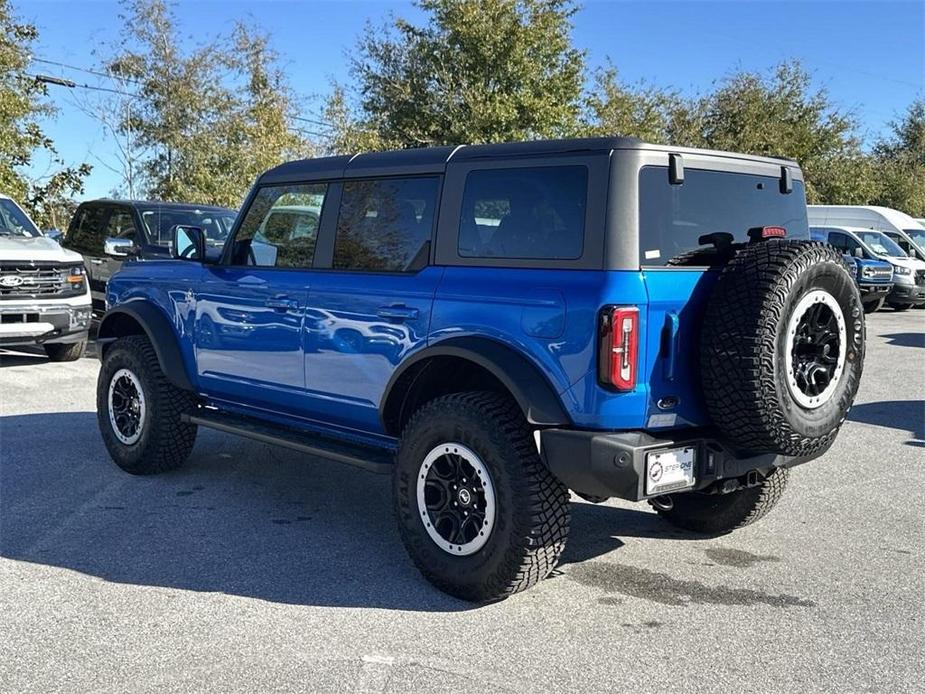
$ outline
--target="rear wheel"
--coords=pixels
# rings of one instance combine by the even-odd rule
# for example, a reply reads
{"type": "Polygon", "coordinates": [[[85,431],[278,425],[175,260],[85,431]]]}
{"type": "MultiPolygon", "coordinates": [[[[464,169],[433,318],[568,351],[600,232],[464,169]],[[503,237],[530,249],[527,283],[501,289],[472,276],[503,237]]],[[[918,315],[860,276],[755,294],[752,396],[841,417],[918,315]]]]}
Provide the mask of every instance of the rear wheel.
{"type": "Polygon", "coordinates": [[[185,462],[195,443],[197,427],[182,420],[182,415],[196,407],[195,395],[171,385],[161,369],[155,351],[145,336],[129,336],[117,340],[107,351],[100,370],[97,387],[97,410],[99,427],[106,447],[114,462],[128,473],[142,475],[155,474],[177,468],[185,462]]]}
{"type": "Polygon", "coordinates": [[[564,548],[569,522],[568,490],[550,474],[539,458],[531,434],[517,405],[502,395],[486,392],[449,394],[425,404],[411,419],[403,433],[394,476],[394,502],[402,540],[416,566],[429,581],[449,595],[475,602],[496,601],[531,587],[551,572],[564,548]]]}
{"type": "Polygon", "coordinates": [[[712,535],[725,534],[755,522],[767,514],[781,498],[789,478],[789,469],[779,468],[774,470],[758,485],[726,494],[710,494],[691,492],[668,496],[666,501],[656,501],[652,504],[659,515],[672,524],[685,530],[712,535]]]}
{"type": "Polygon", "coordinates": [[[85,353],[87,345],[87,340],[80,340],[82,341],[70,343],[48,343],[43,346],[46,353],[51,361],[60,362],[76,361],[82,357],[85,353]]]}

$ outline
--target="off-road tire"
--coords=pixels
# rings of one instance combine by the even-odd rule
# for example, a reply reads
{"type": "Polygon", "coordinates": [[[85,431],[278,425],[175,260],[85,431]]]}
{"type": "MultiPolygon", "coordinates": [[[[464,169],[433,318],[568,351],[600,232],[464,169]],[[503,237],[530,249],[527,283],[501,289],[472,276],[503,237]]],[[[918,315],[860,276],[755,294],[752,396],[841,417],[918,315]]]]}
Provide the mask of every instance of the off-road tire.
{"type": "Polygon", "coordinates": [[[865,344],[864,315],[859,291],[840,253],[830,246],[810,241],[771,240],[744,246],[723,269],[713,289],[702,321],[700,345],[701,384],[707,409],[714,424],[740,451],[801,456],[815,455],[830,447],[854,400],[862,372],[865,344]],[[839,380],[824,404],[810,408],[800,404],[788,386],[787,345],[788,321],[802,298],[819,288],[837,302],[845,324],[845,356],[839,380]]]}
{"type": "Polygon", "coordinates": [[[506,396],[490,392],[466,392],[443,396],[425,404],[413,415],[403,431],[393,479],[393,498],[401,538],[414,563],[424,576],[439,589],[460,599],[480,603],[497,601],[529,588],[547,576],[554,568],[564,548],[569,526],[569,496],[567,488],[552,476],[539,458],[534,441],[518,406],[506,396]],[[422,463],[428,452],[446,442],[458,442],[474,451],[489,471],[496,498],[496,509],[494,526],[485,545],[469,556],[453,556],[437,545],[426,532],[415,488],[422,463]]]}
{"type": "Polygon", "coordinates": [[[898,312],[903,312],[908,310],[913,307],[913,304],[905,303],[894,303],[890,302],[889,306],[898,312]]]}
{"type": "Polygon", "coordinates": [[[46,353],[50,361],[59,362],[64,362],[75,361],[84,356],[87,346],[87,340],[82,340],[78,342],[68,343],[50,343],[43,346],[46,353]]]}
{"type": "Polygon", "coordinates": [[[655,507],[658,514],[673,525],[688,531],[711,535],[721,535],[756,522],[767,514],[781,498],[789,478],[789,470],[784,468],[776,468],[760,485],[725,494],[704,494],[693,492],[671,495],[673,506],[669,510],[655,507]]]}
{"type": "Polygon", "coordinates": [[[195,443],[197,426],[182,421],[181,415],[194,411],[197,399],[194,394],[176,387],[168,381],[159,364],[154,348],[145,336],[127,336],[119,339],[107,349],[99,374],[97,386],[97,405],[98,423],[104,443],[114,462],[126,472],[137,475],[150,475],[176,469],[186,461],[195,443]],[[129,369],[140,381],[146,402],[146,411],[141,426],[141,436],[135,443],[128,445],[118,439],[113,429],[108,410],[109,386],[114,375],[121,369],[129,369]]]}
{"type": "Polygon", "coordinates": [[[884,298],[877,299],[879,300],[863,303],[864,314],[869,314],[874,313],[880,310],[883,306],[885,302],[884,298]]]}

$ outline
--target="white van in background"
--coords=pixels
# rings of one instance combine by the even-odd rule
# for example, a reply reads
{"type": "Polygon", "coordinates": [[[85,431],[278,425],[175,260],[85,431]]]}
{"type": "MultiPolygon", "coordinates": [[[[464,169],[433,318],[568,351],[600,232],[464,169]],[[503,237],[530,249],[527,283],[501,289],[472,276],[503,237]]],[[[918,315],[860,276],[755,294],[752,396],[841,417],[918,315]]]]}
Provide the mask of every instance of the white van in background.
{"type": "Polygon", "coordinates": [[[898,210],[877,206],[808,205],[808,217],[810,226],[842,226],[876,230],[886,234],[913,258],[925,262],[925,248],[922,243],[925,238],[925,226],[918,220],[898,210]]]}

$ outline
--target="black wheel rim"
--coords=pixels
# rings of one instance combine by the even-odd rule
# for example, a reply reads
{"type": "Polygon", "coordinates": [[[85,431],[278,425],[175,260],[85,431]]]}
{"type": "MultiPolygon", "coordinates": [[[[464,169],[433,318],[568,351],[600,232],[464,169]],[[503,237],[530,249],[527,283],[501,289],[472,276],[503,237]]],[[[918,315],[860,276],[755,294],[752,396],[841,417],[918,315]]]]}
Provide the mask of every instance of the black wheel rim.
{"type": "Polygon", "coordinates": [[[461,444],[442,444],[433,449],[422,464],[418,481],[418,501],[421,512],[421,518],[429,535],[445,551],[455,554],[469,554],[479,549],[485,544],[494,524],[495,508],[494,490],[487,469],[475,453],[461,444]]]}
{"type": "Polygon", "coordinates": [[[843,310],[833,295],[823,289],[816,289],[803,296],[792,313],[788,324],[786,352],[787,379],[790,391],[797,403],[804,408],[813,409],[821,406],[831,398],[844,368],[847,349],[847,334],[843,310]]]}
{"type": "Polygon", "coordinates": [[[110,383],[109,394],[109,408],[110,421],[117,438],[124,443],[131,444],[137,441],[140,436],[145,413],[145,398],[137,377],[130,371],[125,368],[115,373],[110,383]]]}

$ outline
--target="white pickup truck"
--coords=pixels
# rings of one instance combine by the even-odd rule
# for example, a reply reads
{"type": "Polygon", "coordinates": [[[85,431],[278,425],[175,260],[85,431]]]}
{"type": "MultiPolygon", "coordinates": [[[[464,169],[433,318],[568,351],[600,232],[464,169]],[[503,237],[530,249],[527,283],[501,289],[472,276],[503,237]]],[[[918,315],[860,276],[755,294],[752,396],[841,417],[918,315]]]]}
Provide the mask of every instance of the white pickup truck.
{"type": "Polygon", "coordinates": [[[8,196],[0,194],[0,347],[41,344],[52,361],[71,361],[80,358],[85,352],[91,318],[91,298],[82,256],[61,247],[57,242],[44,236],[24,211],[8,196]]]}

